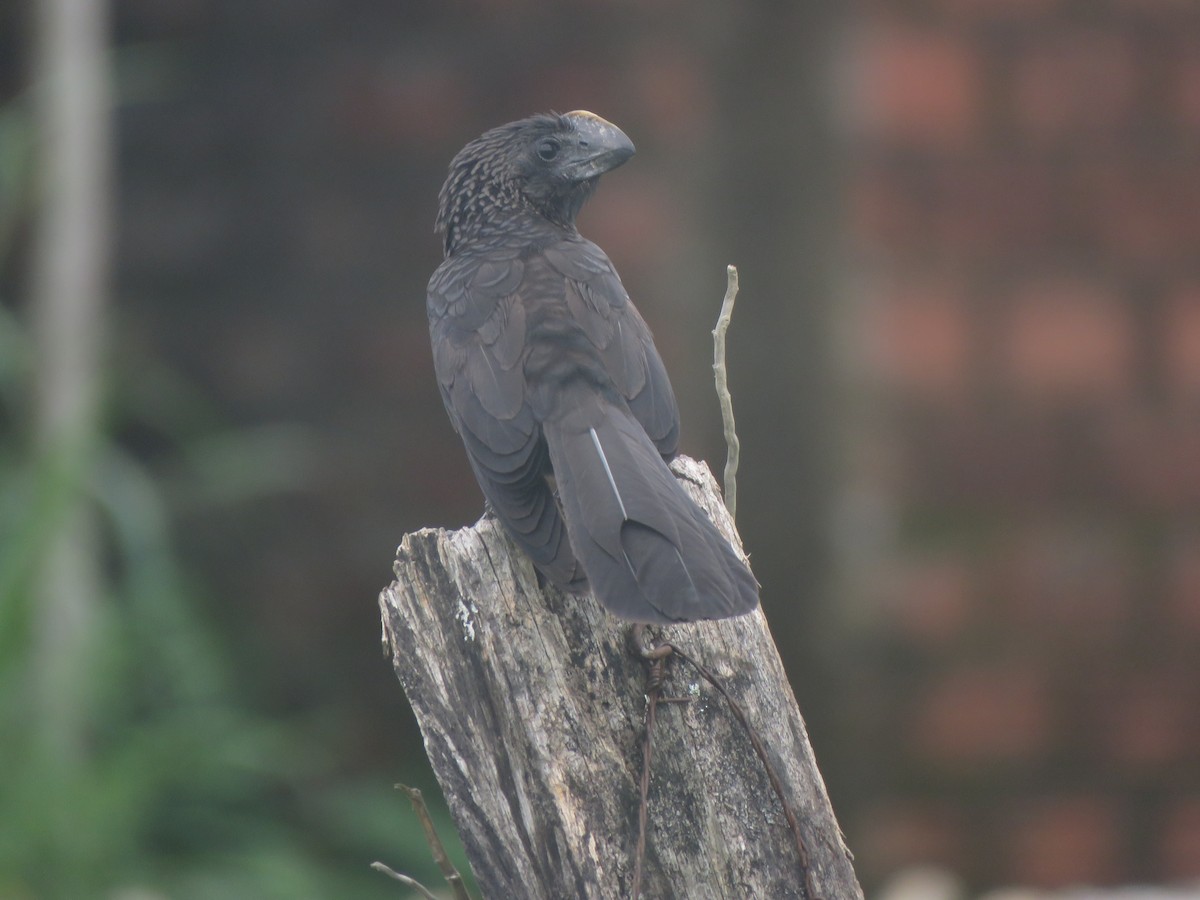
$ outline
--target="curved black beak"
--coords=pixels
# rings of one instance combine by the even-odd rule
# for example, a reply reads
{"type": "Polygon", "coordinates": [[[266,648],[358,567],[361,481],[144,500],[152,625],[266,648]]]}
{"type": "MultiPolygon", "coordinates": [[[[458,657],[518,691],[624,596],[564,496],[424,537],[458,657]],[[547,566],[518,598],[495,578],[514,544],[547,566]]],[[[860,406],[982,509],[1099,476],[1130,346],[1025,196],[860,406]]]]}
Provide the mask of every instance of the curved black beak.
{"type": "Polygon", "coordinates": [[[574,181],[582,181],[596,177],[624,163],[635,153],[634,145],[621,129],[593,113],[583,110],[578,110],[565,114],[575,124],[576,138],[571,147],[571,158],[564,161],[563,173],[574,181]]]}

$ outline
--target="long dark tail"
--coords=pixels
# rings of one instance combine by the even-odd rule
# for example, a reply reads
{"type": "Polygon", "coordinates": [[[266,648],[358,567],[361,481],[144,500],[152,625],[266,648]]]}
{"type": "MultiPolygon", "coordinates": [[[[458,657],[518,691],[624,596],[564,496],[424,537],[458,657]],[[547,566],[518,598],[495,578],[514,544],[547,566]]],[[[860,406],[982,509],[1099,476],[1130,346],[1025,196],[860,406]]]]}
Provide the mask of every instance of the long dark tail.
{"type": "Polygon", "coordinates": [[[543,424],[570,541],[596,596],[614,615],[637,622],[662,623],[722,618],[747,613],[758,604],[758,585],[750,571],[704,513],[684,492],[629,409],[593,397],[557,421],[543,424]]]}

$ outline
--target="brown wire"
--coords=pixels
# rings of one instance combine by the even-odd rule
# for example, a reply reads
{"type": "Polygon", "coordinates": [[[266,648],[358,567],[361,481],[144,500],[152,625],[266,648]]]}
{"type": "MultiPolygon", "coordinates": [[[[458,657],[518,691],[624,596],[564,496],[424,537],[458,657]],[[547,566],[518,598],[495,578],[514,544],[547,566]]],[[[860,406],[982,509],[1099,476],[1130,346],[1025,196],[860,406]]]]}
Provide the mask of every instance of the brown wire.
{"type": "Polygon", "coordinates": [[[653,731],[656,719],[656,711],[666,667],[667,655],[652,660],[647,680],[647,704],[645,722],[645,735],[643,749],[643,764],[640,785],[640,796],[638,830],[638,837],[635,852],[635,863],[631,893],[631,900],[639,900],[642,882],[648,819],[648,797],[651,767],[653,731]]]}
{"type": "Polygon", "coordinates": [[[805,892],[809,900],[823,900],[817,892],[810,863],[810,857],[795,813],[785,795],[782,783],[767,754],[766,749],[741,707],[730,695],[718,678],[700,663],[669,642],[665,642],[659,647],[670,647],[671,651],[690,665],[721,694],[744,729],[755,751],[763,765],[771,785],[781,804],[786,821],[793,834],[804,879],[805,892]]]}

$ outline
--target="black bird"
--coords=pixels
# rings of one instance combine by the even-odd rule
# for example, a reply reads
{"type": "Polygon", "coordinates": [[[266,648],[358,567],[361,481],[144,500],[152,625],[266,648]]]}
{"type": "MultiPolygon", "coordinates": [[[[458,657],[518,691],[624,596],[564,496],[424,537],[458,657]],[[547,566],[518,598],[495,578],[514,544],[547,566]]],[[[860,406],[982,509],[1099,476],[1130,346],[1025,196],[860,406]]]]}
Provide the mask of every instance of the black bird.
{"type": "Polygon", "coordinates": [[[637,622],[662,623],[720,618],[748,613],[758,604],[758,586],[749,569],[673,477],[665,463],[677,453],[679,422],[673,391],[649,331],[604,252],[577,232],[575,218],[603,174],[631,158],[635,147],[621,130],[593,113],[580,111],[536,116],[498,127],[467,144],[454,158],[440,195],[436,229],[444,234],[445,259],[429,281],[427,303],[436,373],[446,409],[466,448],[473,471],[495,514],[545,577],[573,594],[591,590],[614,615],[637,622]]]}

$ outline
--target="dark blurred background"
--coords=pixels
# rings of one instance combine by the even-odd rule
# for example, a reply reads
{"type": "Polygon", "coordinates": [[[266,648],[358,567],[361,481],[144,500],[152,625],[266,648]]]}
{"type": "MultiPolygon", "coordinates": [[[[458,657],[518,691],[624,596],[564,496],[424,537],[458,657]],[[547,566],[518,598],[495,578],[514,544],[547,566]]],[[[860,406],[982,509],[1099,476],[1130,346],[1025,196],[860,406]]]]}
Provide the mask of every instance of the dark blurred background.
{"type": "Polygon", "coordinates": [[[1192,0],[920,0],[852,3],[685,0],[457,0],[453,2],[177,0],[29,1],[0,7],[0,897],[397,897],[402,889],[366,868],[375,859],[436,882],[413,816],[390,784],[403,779],[436,794],[414,723],[380,649],[376,598],[404,532],[474,522],[482,502],[434,387],[423,304],[425,281],[441,259],[432,224],[446,163],[462,144],[488,127],[538,111],[589,108],[620,125],[639,154],[605,181],[579,223],[608,252],[655,333],[683,408],[684,450],[720,471],[725,456],[711,376],[711,338],[729,262],[740,267],[742,290],[729,338],[730,377],[742,443],[739,524],[834,803],[869,892],[906,865],[943,865],[972,888],[1200,879],[1200,7],[1192,0]],[[56,61],[43,36],[57,6],[100,46],[101,85],[96,198],[90,315],[53,278],[66,261],[49,210],[64,179],[43,114],[56,61]],[[85,395],[77,431],[56,432],[46,384],[73,378],[85,395]],[[56,315],[79,343],[54,344],[56,315]]]}

